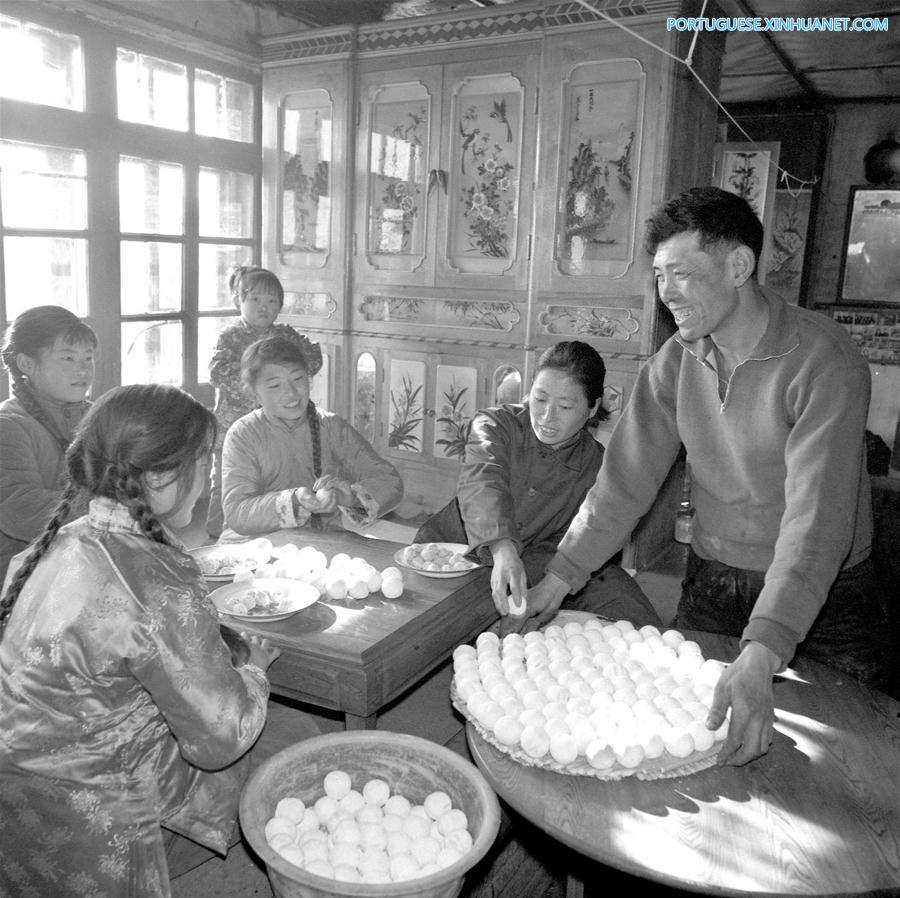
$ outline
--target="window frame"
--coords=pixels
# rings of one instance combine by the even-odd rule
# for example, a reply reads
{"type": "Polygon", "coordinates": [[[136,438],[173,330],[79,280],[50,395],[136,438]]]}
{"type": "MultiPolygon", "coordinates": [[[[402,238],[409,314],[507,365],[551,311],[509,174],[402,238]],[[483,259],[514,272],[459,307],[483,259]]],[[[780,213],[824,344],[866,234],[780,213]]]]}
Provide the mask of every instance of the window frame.
{"type": "MultiPolygon", "coordinates": [[[[100,348],[93,391],[94,396],[121,382],[122,323],[132,321],[179,321],[182,327],[183,355],[182,387],[209,404],[214,394],[206,376],[207,359],[198,359],[199,318],[237,316],[234,306],[199,311],[199,258],[200,244],[247,246],[247,264],[260,264],[262,244],[262,71],[258,64],[225,61],[213,51],[208,55],[130,31],[18,0],[7,0],[3,14],[79,36],[82,42],[85,79],[85,111],[81,112],[0,97],[0,117],[3,139],[81,149],[87,157],[88,205],[87,237],[89,322],[97,332],[100,348]],[[119,46],[185,65],[188,70],[189,131],[182,132],[117,119],[116,67],[119,46]],[[184,233],[179,235],[119,233],[118,169],[120,156],[134,156],[178,164],[184,169],[184,233]],[[178,312],[122,315],[120,292],[120,247],[123,240],[141,239],[182,243],[182,309],[178,312]],[[253,141],[249,143],[194,134],[194,71],[198,69],[251,83],[254,96],[253,141]],[[199,235],[198,178],[201,167],[243,172],[253,177],[252,228],[249,238],[199,235]]],[[[41,230],[4,228],[0,220],[0,263],[2,263],[2,236],[40,236],[41,230]]],[[[0,322],[7,325],[5,283],[0,277],[0,322]]],[[[0,394],[8,396],[8,385],[4,377],[0,394]]]]}

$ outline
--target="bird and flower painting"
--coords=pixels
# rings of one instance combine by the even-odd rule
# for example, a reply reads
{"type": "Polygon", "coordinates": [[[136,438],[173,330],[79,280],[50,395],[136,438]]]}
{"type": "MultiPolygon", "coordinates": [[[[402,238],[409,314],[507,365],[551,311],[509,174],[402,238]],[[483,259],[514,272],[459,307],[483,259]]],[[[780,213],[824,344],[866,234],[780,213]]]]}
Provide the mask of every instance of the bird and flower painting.
{"type": "Polygon", "coordinates": [[[614,60],[577,66],[570,75],[565,91],[560,164],[566,166],[557,216],[556,257],[560,273],[576,276],[617,276],[624,274],[633,256],[636,200],[635,179],[638,166],[643,98],[643,74],[636,60],[614,60]]]}

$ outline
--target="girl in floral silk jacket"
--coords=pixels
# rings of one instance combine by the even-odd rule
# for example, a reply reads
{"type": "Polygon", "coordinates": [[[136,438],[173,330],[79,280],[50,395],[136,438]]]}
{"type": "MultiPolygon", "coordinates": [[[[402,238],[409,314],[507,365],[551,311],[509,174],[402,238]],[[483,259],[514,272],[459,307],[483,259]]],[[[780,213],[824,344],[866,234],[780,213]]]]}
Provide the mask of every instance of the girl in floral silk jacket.
{"type": "Polygon", "coordinates": [[[216,423],[211,413],[175,386],[118,387],[101,396],[85,417],[66,456],[69,482],[54,516],[15,572],[0,605],[0,887],[2,896],[170,896],[162,826],[224,854],[233,831],[240,791],[249,768],[246,754],[264,726],[269,688],[265,671],[277,654],[264,640],[237,641],[246,660],[232,660],[198,566],[168,529],[186,526],[206,479],[216,423]],[[90,495],[89,514],[61,527],[69,508],[81,493],[90,495]]]}

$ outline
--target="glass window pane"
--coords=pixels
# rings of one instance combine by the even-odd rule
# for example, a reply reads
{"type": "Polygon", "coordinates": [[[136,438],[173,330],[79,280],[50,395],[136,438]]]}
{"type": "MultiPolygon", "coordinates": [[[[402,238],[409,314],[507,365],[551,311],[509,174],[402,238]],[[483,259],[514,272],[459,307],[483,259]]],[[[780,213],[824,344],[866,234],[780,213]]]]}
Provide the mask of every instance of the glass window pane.
{"type": "Polygon", "coordinates": [[[252,84],[198,69],[194,74],[195,129],[197,134],[251,143],[253,140],[254,108],[254,90],[252,84]]]}
{"type": "Polygon", "coordinates": [[[229,317],[202,317],[198,319],[198,383],[209,383],[209,365],[220,333],[224,329],[236,323],[237,316],[229,317]]]}
{"type": "Polygon", "coordinates": [[[6,16],[0,16],[0,95],[12,99],[80,111],[84,111],[84,72],[82,44],[78,36],[56,31],[6,16]]]}
{"type": "Polygon", "coordinates": [[[85,229],[87,225],[87,183],[85,154],[77,149],[40,145],[4,140],[0,142],[0,192],[3,224],[8,227],[55,229],[85,229]]]}
{"type": "Polygon", "coordinates": [[[158,312],[180,311],[182,307],[182,248],[180,244],[151,242],[123,241],[121,245],[121,308],[124,315],[144,314],[158,312]]]}
{"type": "Polygon", "coordinates": [[[251,237],[253,225],[253,176],[246,173],[205,168],[201,167],[198,176],[199,229],[202,236],[237,237],[251,237]]]}
{"type": "Polygon", "coordinates": [[[331,149],[331,102],[326,90],[315,89],[290,95],[284,100],[281,156],[282,160],[282,204],[280,245],[283,252],[328,252],[330,248],[330,234],[331,194],[330,181],[331,149]]]}
{"type": "Polygon", "coordinates": [[[388,85],[382,91],[371,109],[371,122],[369,171],[367,248],[370,253],[412,256],[418,257],[424,252],[425,232],[425,208],[427,196],[427,160],[429,156],[430,99],[426,86],[418,84],[388,85]]]}
{"type": "Polygon", "coordinates": [[[146,124],[181,131],[188,131],[188,83],[186,66],[155,57],[118,47],[117,56],[117,81],[118,115],[120,120],[146,124]]]}
{"type": "Polygon", "coordinates": [[[122,363],[121,384],[148,383],[163,383],[180,385],[183,381],[183,349],[182,326],[180,322],[141,321],[137,322],[122,322],[122,363]]]}
{"type": "Polygon", "coordinates": [[[248,246],[199,244],[198,306],[200,310],[235,309],[228,286],[231,271],[234,266],[252,264],[252,249],[248,246]]]}
{"type": "Polygon", "coordinates": [[[376,363],[374,357],[369,353],[363,353],[358,357],[356,369],[356,386],[354,404],[354,427],[372,444],[375,439],[375,412],[376,398],[375,394],[376,378],[376,363]]]}
{"type": "Polygon", "coordinates": [[[178,234],[183,234],[184,177],[182,165],[126,156],[121,156],[119,168],[119,187],[120,225],[122,232],[178,234]]]}
{"type": "Polygon", "coordinates": [[[5,237],[3,243],[7,317],[10,321],[26,309],[38,304],[55,304],[67,308],[80,317],[88,315],[87,288],[87,240],[58,237],[5,237]]]}

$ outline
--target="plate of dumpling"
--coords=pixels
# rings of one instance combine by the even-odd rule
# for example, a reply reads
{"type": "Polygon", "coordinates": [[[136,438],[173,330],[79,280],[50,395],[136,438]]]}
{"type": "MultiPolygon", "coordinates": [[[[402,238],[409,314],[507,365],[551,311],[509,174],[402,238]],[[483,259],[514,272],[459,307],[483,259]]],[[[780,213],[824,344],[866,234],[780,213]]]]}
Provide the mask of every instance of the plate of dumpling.
{"type": "Polygon", "coordinates": [[[318,589],[309,583],[286,578],[252,578],[217,588],[209,595],[220,614],[248,622],[269,622],[285,619],[317,602],[320,596],[318,589]]]}
{"type": "Polygon", "coordinates": [[[465,557],[469,547],[465,544],[442,542],[428,542],[406,546],[394,554],[394,561],[399,565],[427,577],[440,578],[458,577],[482,566],[465,557]]]}
{"type": "Polygon", "coordinates": [[[238,572],[251,573],[269,561],[272,556],[273,546],[270,540],[263,538],[258,538],[243,542],[202,546],[188,551],[194,557],[205,579],[212,582],[230,582],[238,572]]]}
{"type": "Polygon", "coordinates": [[[714,688],[725,664],[704,657],[699,645],[673,629],[661,630],[652,626],[636,628],[628,621],[611,621],[578,611],[561,611],[546,627],[523,635],[512,633],[500,638],[494,628],[480,634],[473,645],[458,645],[453,654],[454,676],[451,685],[451,701],[487,742],[525,766],[539,766],[562,774],[591,776],[602,779],[679,777],[712,766],[727,732],[728,720],[716,732],[705,728],[714,688]]]}

